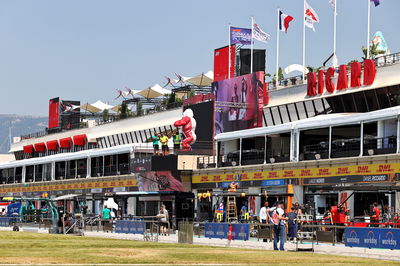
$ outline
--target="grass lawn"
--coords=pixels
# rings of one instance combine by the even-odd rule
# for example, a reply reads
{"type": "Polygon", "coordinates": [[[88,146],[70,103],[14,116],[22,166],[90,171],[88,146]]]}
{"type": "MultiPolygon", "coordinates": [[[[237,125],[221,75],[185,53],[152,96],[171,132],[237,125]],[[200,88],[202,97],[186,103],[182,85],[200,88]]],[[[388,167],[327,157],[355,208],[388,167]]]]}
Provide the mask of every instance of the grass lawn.
{"type": "Polygon", "coordinates": [[[57,235],[17,232],[8,232],[0,231],[0,264],[89,264],[104,263],[127,264],[141,263],[182,264],[209,264],[213,263],[222,264],[240,264],[263,265],[270,264],[325,265],[329,264],[334,265],[392,265],[400,263],[350,257],[344,257],[316,254],[243,249],[191,245],[154,243],[135,241],[94,238],[74,236],[57,235]]]}

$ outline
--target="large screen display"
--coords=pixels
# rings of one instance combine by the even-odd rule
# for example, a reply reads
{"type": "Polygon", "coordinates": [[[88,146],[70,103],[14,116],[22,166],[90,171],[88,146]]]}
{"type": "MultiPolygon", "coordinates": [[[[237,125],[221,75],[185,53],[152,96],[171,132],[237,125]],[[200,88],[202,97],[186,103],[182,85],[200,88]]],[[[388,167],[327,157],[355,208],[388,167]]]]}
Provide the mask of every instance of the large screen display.
{"type": "Polygon", "coordinates": [[[261,71],[212,83],[212,90],[216,98],[215,111],[215,134],[258,127],[262,127],[262,114],[264,99],[264,72],[261,71]]]}

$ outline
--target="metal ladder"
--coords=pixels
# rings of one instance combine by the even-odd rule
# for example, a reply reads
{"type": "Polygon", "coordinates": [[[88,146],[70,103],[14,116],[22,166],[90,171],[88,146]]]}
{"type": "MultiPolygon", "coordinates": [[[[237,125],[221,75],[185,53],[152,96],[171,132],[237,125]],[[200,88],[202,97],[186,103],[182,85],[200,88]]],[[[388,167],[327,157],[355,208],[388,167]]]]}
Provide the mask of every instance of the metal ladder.
{"type": "Polygon", "coordinates": [[[227,221],[228,223],[232,221],[237,221],[238,219],[238,217],[236,205],[236,196],[227,196],[227,221]]]}

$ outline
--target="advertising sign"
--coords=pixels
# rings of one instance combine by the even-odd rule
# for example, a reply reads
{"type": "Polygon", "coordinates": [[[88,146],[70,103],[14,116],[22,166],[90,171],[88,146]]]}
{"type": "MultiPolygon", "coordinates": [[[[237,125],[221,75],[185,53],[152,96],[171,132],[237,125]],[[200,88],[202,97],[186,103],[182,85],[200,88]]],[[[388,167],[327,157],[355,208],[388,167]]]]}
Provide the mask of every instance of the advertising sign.
{"type": "Polygon", "coordinates": [[[350,227],[345,229],[345,246],[354,247],[376,248],[393,249],[400,249],[400,229],[380,228],[364,228],[350,227]]]}
{"type": "Polygon", "coordinates": [[[227,79],[229,75],[228,74],[228,70],[229,68],[231,78],[232,77],[234,77],[235,73],[235,59],[236,55],[235,51],[236,51],[234,44],[230,47],[231,63],[230,68],[228,67],[229,63],[229,51],[228,46],[227,46],[217,49],[214,50],[214,81],[218,81],[227,79]]]}
{"type": "Polygon", "coordinates": [[[145,228],[145,223],[142,221],[138,221],[120,220],[116,220],[115,228],[115,232],[117,233],[134,234],[144,234],[145,228]]]}
{"type": "MultiPolygon", "coordinates": [[[[227,239],[228,235],[229,225],[231,224],[225,223],[206,223],[205,226],[205,237],[208,238],[212,238],[227,239]]],[[[232,233],[232,239],[235,240],[248,240],[249,238],[250,231],[249,230],[249,225],[247,224],[232,224],[233,228],[232,233]]]]}
{"type": "Polygon", "coordinates": [[[258,127],[262,126],[262,113],[264,89],[264,72],[259,72],[253,73],[212,83],[212,90],[216,98],[215,119],[215,134],[226,132],[258,127]]]}
{"type": "MultiPolygon", "coordinates": [[[[241,174],[241,181],[248,181],[296,178],[303,178],[305,184],[314,185],[329,183],[339,183],[362,182],[369,183],[386,181],[390,181],[390,176],[396,173],[400,173],[400,163],[390,163],[388,164],[378,164],[356,165],[347,166],[325,167],[300,169],[253,171],[246,172],[241,174]]],[[[234,180],[237,173],[230,172],[216,174],[194,175],[192,179],[192,183],[202,183],[229,182],[234,180]]]]}
{"type": "Polygon", "coordinates": [[[184,188],[182,182],[172,175],[171,171],[151,171],[149,172],[140,172],[136,173],[136,181],[139,191],[147,192],[166,191],[179,191],[183,192],[184,188]]]}

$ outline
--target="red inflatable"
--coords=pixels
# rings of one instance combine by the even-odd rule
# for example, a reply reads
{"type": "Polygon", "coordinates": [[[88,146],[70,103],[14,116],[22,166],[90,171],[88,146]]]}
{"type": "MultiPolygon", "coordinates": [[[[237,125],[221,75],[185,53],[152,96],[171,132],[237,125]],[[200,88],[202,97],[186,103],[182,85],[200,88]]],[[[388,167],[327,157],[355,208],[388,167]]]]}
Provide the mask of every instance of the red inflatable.
{"type": "Polygon", "coordinates": [[[196,140],[196,136],[195,132],[196,126],[196,121],[193,116],[193,112],[189,107],[189,109],[184,110],[182,119],[178,120],[179,121],[174,122],[174,126],[177,127],[182,127],[183,134],[185,135],[185,139],[182,140],[182,149],[186,151],[191,150],[191,144],[193,144],[196,140]]]}

